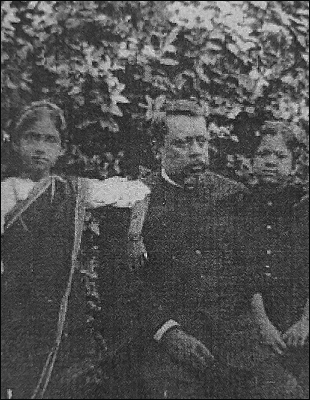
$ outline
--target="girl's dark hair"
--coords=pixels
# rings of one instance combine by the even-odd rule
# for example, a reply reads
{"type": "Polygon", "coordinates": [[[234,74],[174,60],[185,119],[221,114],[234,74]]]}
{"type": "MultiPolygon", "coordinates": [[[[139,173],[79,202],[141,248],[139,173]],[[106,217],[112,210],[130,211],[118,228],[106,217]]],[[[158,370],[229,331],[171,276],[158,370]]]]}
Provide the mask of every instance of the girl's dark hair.
{"type": "Polygon", "coordinates": [[[247,157],[252,158],[255,156],[257,150],[261,143],[264,136],[269,135],[280,135],[282,136],[287,147],[292,153],[295,159],[298,152],[303,145],[298,138],[302,136],[301,134],[302,130],[297,124],[291,122],[274,120],[262,117],[251,117],[242,115],[241,117],[236,119],[232,132],[232,135],[238,136],[239,144],[238,151],[247,157]]]}
{"type": "Polygon", "coordinates": [[[256,152],[262,141],[265,136],[271,135],[275,136],[277,135],[281,135],[287,148],[289,149],[293,157],[293,166],[295,167],[301,154],[303,146],[298,138],[301,134],[301,128],[297,125],[293,123],[280,121],[274,121],[270,120],[264,122],[259,131],[260,135],[255,138],[255,145],[253,155],[252,157],[255,157],[256,152]]]}
{"type": "Polygon", "coordinates": [[[281,135],[288,149],[293,153],[300,145],[297,135],[301,133],[301,129],[295,124],[287,122],[275,121],[265,121],[261,128],[260,132],[261,134],[258,146],[260,145],[263,136],[270,135],[281,135]]]}
{"type": "Polygon", "coordinates": [[[61,141],[63,145],[66,141],[66,124],[63,111],[56,105],[52,103],[45,101],[37,101],[39,102],[34,102],[24,109],[22,111],[18,119],[13,128],[11,136],[11,140],[14,142],[18,141],[21,132],[25,130],[38,120],[48,117],[54,124],[60,135],[61,141]]]}

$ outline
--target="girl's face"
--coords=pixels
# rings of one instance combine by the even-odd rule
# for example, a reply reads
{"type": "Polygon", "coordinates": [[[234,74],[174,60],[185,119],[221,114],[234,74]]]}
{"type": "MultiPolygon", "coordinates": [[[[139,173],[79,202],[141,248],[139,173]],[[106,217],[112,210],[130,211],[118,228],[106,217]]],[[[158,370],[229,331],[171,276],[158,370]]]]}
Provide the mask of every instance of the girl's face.
{"type": "Polygon", "coordinates": [[[19,136],[18,141],[15,145],[15,149],[21,158],[23,166],[23,172],[27,173],[31,176],[40,179],[50,173],[51,169],[64,151],[62,147],[60,134],[53,123],[50,118],[46,117],[38,120],[21,132],[19,136]]]}
{"type": "Polygon", "coordinates": [[[266,183],[280,183],[288,178],[292,172],[293,161],[293,157],[291,152],[288,148],[282,135],[267,135],[263,138],[261,143],[256,152],[253,162],[253,172],[255,176],[257,176],[260,181],[266,183]]]}

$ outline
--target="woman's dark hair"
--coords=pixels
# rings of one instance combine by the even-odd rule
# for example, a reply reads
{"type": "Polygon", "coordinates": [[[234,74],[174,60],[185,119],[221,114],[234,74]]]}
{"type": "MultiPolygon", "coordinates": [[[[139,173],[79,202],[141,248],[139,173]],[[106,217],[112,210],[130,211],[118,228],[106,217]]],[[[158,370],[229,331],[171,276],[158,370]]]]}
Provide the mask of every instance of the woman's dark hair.
{"type": "Polygon", "coordinates": [[[58,106],[52,103],[44,101],[37,101],[39,102],[34,102],[24,109],[22,111],[18,119],[13,128],[11,135],[11,140],[14,142],[18,141],[21,132],[27,129],[37,121],[43,118],[49,117],[54,124],[60,135],[61,141],[63,145],[66,141],[66,124],[63,112],[58,106]]]}
{"type": "Polygon", "coordinates": [[[264,137],[270,135],[274,136],[281,135],[287,148],[289,149],[293,157],[293,167],[295,167],[301,154],[303,146],[298,138],[301,134],[301,128],[297,125],[293,123],[280,121],[274,121],[270,120],[264,122],[259,131],[259,136],[256,136],[255,139],[253,153],[252,157],[254,157],[264,137]]]}
{"type": "Polygon", "coordinates": [[[236,120],[231,134],[238,137],[239,145],[238,152],[246,156],[246,157],[253,158],[264,136],[269,135],[282,135],[286,145],[293,155],[294,159],[296,159],[301,148],[302,144],[298,138],[301,134],[301,128],[296,124],[291,122],[274,120],[270,119],[265,116],[257,117],[250,117],[247,115],[239,115],[236,120]]]}
{"type": "Polygon", "coordinates": [[[260,134],[257,147],[259,146],[263,137],[267,135],[280,135],[282,136],[287,147],[293,154],[300,145],[298,138],[298,134],[301,133],[301,129],[295,124],[287,122],[275,121],[265,121],[260,130],[261,136],[260,134]]]}
{"type": "Polygon", "coordinates": [[[13,126],[10,133],[10,141],[5,144],[2,149],[1,176],[1,180],[13,176],[17,176],[20,170],[20,156],[13,150],[12,143],[18,142],[21,132],[27,129],[37,121],[47,117],[53,122],[60,135],[62,146],[66,143],[67,139],[66,134],[66,124],[63,112],[57,105],[46,101],[40,101],[32,103],[21,111],[20,115],[16,122],[13,126]]]}

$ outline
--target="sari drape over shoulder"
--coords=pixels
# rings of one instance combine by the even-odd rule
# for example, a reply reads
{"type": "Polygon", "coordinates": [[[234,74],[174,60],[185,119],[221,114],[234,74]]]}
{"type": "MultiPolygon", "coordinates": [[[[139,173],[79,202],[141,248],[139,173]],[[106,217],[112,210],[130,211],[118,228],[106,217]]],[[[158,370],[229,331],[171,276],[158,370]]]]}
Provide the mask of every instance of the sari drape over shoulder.
{"type": "Polygon", "coordinates": [[[82,390],[74,387],[75,377],[85,370],[94,353],[86,320],[86,290],[82,274],[78,274],[78,252],[83,229],[85,208],[112,205],[116,207],[134,207],[136,201],[143,200],[149,191],[143,184],[117,179],[103,182],[77,178],[67,179],[56,177],[49,177],[35,185],[26,198],[7,211],[4,217],[5,225],[2,237],[2,260],[5,268],[1,276],[1,399],[12,395],[15,398],[85,398],[82,390]]]}
{"type": "Polygon", "coordinates": [[[1,300],[2,321],[1,325],[2,377],[2,386],[13,392],[13,397],[22,398],[40,398],[50,374],[54,376],[68,361],[77,360],[85,351],[80,351],[85,345],[85,325],[83,309],[86,305],[85,290],[79,275],[75,274],[76,260],[83,223],[82,185],[77,181],[45,180],[34,187],[26,200],[18,203],[7,216],[6,225],[3,237],[3,251],[4,273],[2,277],[1,300]],[[53,371],[49,370],[53,364],[53,371]]]}

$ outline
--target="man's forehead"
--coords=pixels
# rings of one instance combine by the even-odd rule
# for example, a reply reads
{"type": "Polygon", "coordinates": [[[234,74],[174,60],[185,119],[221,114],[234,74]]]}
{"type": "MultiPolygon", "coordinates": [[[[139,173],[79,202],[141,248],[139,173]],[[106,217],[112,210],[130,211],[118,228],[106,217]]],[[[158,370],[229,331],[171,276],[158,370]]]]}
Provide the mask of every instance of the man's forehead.
{"type": "Polygon", "coordinates": [[[174,115],[176,116],[167,116],[166,121],[168,129],[169,135],[178,136],[189,136],[187,137],[195,136],[208,135],[205,118],[201,116],[174,115]]]}

